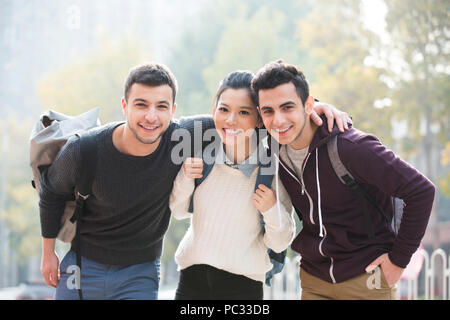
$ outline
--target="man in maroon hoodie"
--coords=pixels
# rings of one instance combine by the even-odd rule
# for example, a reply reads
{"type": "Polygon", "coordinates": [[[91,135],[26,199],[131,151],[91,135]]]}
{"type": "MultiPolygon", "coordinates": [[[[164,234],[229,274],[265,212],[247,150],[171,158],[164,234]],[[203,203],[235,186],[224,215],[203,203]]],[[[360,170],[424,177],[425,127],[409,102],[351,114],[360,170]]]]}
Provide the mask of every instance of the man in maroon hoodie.
{"type": "Polygon", "coordinates": [[[271,136],[271,147],[279,161],[279,175],[304,226],[293,242],[292,249],[301,255],[300,277],[302,289],[302,299],[395,299],[395,286],[412,255],[416,251],[425,232],[433,202],[435,189],[433,184],[417,170],[397,157],[374,136],[352,128],[342,133],[335,126],[331,133],[327,129],[326,119],[320,128],[309,119],[314,100],[309,94],[309,87],[304,75],[297,67],[279,61],[267,64],[257,74],[252,83],[259,100],[259,110],[265,126],[271,136]],[[381,208],[369,204],[365,207],[369,214],[373,235],[367,234],[367,224],[361,199],[339,180],[332,166],[327,148],[327,142],[336,135],[338,152],[343,164],[359,184],[381,208]],[[392,197],[401,198],[405,203],[402,221],[397,236],[393,231],[388,220],[379,210],[385,211],[388,217],[393,215],[392,197]]]}

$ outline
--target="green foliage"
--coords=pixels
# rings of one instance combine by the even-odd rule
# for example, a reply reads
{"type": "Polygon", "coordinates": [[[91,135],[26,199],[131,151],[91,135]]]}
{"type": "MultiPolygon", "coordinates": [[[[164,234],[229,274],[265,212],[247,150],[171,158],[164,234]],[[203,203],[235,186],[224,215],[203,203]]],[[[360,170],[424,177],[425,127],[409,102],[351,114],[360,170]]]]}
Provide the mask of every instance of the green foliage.
{"type": "Polygon", "coordinates": [[[397,67],[392,66],[385,71],[396,81],[393,97],[394,103],[398,104],[397,117],[408,119],[408,136],[418,143],[417,147],[422,143],[432,143],[434,136],[439,139],[440,143],[445,143],[450,137],[449,125],[450,115],[450,78],[448,71],[450,52],[448,48],[450,41],[450,2],[443,0],[417,0],[407,1],[395,0],[386,2],[388,13],[386,18],[388,31],[392,41],[392,52],[401,57],[396,61],[397,67]],[[420,130],[422,122],[425,122],[425,132],[420,130]],[[438,128],[437,134],[432,132],[432,127],[438,128]],[[428,135],[428,139],[423,138],[428,135]]]}
{"type": "MultiPolygon", "coordinates": [[[[356,127],[361,130],[376,134],[385,143],[391,143],[391,129],[389,120],[391,111],[387,108],[375,108],[374,102],[383,99],[387,96],[387,86],[379,80],[382,70],[364,64],[365,58],[369,55],[371,46],[376,39],[369,31],[365,29],[360,18],[360,1],[349,0],[343,1],[322,1],[315,1],[315,6],[308,16],[298,24],[298,34],[302,36],[299,46],[310,54],[316,61],[315,67],[312,72],[314,81],[310,81],[310,94],[322,101],[328,102],[344,110],[352,116],[356,127]]],[[[305,74],[307,78],[311,78],[309,74],[305,74]]]]}
{"type": "MultiPolygon", "coordinates": [[[[398,57],[395,61],[395,65],[391,62],[386,72],[394,82],[392,98],[394,104],[399,106],[395,116],[407,120],[408,129],[406,138],[410,143],[408,152],[424,159],[424,174],[438,186],[444,194],[449,194],[449,183],[448,164],[446,158],[448,143],[445,147],[441,159],[432,156],[436,151],[440,151],[450,138],[450,130],[449,126],[450,110],[449,52],[450,36],[450,2],[446,0],[412,0],[407,2],[399,0],[386,1],[388,12],[386,19],[388,32],[392,42],[391,55],[398,57]]],[[[436,201],[433,210],[430,220],[431,230],[435,228],[438,222],[439,205],[443,201],[436,201]]],[[[431,231],[435,244],[439,244],[439,237],[438,233],[431,231]]],[[[447,211],[445,219],[450,219],[447,211]]],[[[437,199],[441,198],[438,192],[437,199]]]]}

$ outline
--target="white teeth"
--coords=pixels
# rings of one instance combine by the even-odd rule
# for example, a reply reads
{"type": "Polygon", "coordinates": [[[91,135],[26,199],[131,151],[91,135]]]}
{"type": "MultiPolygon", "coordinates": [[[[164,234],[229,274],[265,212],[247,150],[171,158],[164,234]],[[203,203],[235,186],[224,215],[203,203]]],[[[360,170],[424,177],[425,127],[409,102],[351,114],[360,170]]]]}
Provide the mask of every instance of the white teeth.
{"type": "Polygon", "coordinates": [[[229,129],[225,129],[225,132],[228,134],[236,135],[240,133],[242,131],[240,130],[235,130],[229,129]]]}
{"type": "Polygon", "coordinates": [[[149,126],[141,125],[142,127],[148,130],[153,130],[159,127],[157,126],[149,126]]]}
{"type": "Polygon", "coordinates": [[[290,129],[290,127],[283,129],[274,129],[274,131],[279,133],[283,133],[290,129]]]}

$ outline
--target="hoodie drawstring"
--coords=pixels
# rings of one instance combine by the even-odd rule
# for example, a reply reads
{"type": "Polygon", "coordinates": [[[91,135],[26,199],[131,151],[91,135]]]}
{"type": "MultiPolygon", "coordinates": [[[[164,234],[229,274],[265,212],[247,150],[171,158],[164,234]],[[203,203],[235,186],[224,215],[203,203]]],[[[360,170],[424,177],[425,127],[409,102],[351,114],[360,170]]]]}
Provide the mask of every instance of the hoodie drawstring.
{"type": "Polygon", "coordinates": [[[276,172],[275,176],[276,182],[275,180],[276,188],[276,196],[277,206],[279,221],[279,226],[281,229],[282,225],[282,221],[280,205],[279,194],[279,172],[278,174],[279,168],[279,162],[278,157],[275,162],[276,166],[276,172]]]}
{"type": "Polygon", "coordinates": [[[279,195],[279,161],[280,161],[277,155],[274,152],[275,160],[275,185],[276,191],[275,189],[276,195],[277,208],[278,212],[279,224],[280,229],[282,226],[282,219],[280,206],[279,195]]]}
{"type": "Polygon", "coordinates": [[[319,236],[322,237],[324,236],[323,233],[322,217],[321,208],[321,199],[320,184],[319,179],[318,160],[318,148],[315,149],[316,153],[316,182],[317,186],[318,204],[318,211],[319,219],[320,231],[319,236]]]}

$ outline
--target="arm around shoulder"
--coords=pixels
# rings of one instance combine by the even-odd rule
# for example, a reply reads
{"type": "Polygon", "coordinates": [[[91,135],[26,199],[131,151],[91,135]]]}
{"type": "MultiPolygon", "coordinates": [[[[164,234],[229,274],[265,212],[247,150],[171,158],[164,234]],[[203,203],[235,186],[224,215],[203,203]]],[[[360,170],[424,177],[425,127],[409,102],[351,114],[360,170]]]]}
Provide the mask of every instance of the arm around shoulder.
{"type": "Polygon", "coordinates": [[[179,172],[174,182],[174,185],[170,197],[169,205],[173,215],[175,219],[180,220],[192,217],[192,213],[188,212],[190,202],[195,187],[194,180],[186,176],[183,166],[179,172]]]}

